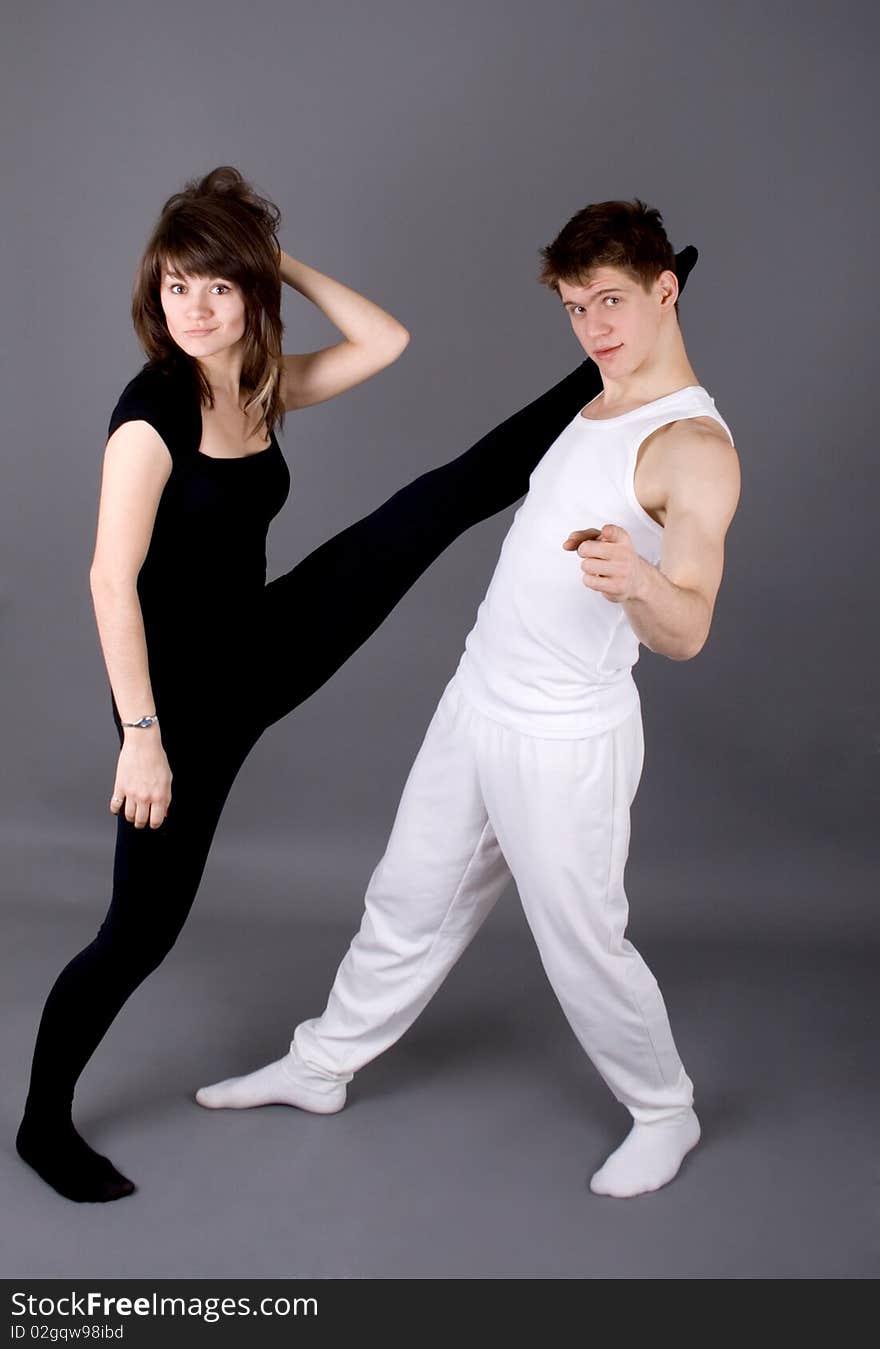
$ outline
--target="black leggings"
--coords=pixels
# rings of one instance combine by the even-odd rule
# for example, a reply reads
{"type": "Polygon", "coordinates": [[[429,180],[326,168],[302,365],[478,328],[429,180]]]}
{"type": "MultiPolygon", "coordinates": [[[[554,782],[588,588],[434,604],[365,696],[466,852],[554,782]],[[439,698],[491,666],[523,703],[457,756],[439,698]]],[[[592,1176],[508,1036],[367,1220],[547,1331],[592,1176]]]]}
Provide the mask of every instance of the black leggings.
{"type": "Polygon", "coordinates": [[[551,390],[494,429],[458,458],[415,479],[373,512],[322,545],[289,572],[265,586],[255,628],[254,680],[209,700],[223,711],[223,725],[211,725],[204,706],[176,696],[170,683],[162,692],[162,738],[173,776],[171,806],[161,827],[138,829],[119,814],[110,908],[95,938],[62,970],[45,1004],[34,1055],[27,1109],[43,1119],[69,1117],[77,1079],[124,1003],[173,946],[192,907],[225,800],[245,758],[266,727],[290,712],[322,685],[374,631],[433,560],[467,528],[512,504],[527,491],[531,471],[571,418],[603,387],[596,365],[587,360],[551,390]]]}

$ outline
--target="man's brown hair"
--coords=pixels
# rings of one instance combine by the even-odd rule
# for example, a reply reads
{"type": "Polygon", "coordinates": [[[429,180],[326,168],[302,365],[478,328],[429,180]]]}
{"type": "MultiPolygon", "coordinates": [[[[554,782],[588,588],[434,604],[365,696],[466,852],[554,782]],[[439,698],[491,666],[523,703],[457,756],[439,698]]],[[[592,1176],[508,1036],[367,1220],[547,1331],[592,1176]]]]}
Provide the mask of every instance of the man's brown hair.
{"type": "Polygon", "coordinates": [[[625,272],[647,292],[663,270],[676,271],[675,253],[667,237],[660,212],[637,198],[630,202],[614,200],[588,205],[571,218],[551,243],[540,250],[543,263],[537,279],[558,292],[559,281],[583,285],[589,272],[601,266],[615,267],[625,272]]]}

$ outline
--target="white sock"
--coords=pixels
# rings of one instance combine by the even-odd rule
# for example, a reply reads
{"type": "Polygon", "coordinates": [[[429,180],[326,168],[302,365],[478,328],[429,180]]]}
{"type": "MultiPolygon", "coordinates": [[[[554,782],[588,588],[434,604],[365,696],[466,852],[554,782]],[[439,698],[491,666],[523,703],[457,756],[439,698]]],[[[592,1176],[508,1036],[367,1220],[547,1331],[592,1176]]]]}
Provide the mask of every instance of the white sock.
{"type": "Polygon", "coordinates": [[[696,1145],[701,1135],[699,1122],[694,1110],[690,1108],[671,1117],[650,1122],[634,1121],[630,1132],[622,1143],[591,1178],[590,1188],[594,1193],[620,1197],[631,1197],[641,1193],[657,1190],[675,1177],[687,1152],[696,1145]]]}
{"type": "Polygon", "coordinates": [[[244,1076],[230,1078],[198,1090],[195,1098],[199,1104],[208,1108],[226,1108],[239,1109],[271,1104],[285,1104],[316,1113],[324,1114],[335,1113],[343,1108],[346,1098],[346,1085],[322,1079],[300,1067],[288,1054],[283,1058],[244,1076]]]}

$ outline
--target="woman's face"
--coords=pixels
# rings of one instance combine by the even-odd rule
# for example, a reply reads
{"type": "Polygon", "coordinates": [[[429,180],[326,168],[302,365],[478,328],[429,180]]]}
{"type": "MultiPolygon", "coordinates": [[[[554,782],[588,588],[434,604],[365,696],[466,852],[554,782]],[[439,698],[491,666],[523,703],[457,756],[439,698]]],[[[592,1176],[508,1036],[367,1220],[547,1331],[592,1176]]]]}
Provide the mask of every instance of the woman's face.
{"type": "Polygon", "coordinates": [[[191,357],[204,359],[231,348],[243,338],[246,325],[246,312],[243,294],[234,283],[223,277],[210,278],[181,275],[163,269],[160,297],[169,332],[173,340],[191,357]]]}

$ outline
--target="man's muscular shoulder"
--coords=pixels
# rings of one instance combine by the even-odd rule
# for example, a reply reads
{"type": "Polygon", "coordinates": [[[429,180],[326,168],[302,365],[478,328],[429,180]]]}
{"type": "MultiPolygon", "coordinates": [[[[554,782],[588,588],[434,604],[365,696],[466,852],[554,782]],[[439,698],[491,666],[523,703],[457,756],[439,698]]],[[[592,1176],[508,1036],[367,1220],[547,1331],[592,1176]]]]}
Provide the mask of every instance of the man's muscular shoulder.
{"type": "Polygon", "coordinates": [[[739,497],[739,464],[737,452],[724,427],[712,417],[700,416],[672,421],[649,434],[639,448],[634,479],[635,494],[645,510],[661,525],[665,525],[671,496],[680,502],[717,496],[730,501],[733,510],[739,497]]]}

